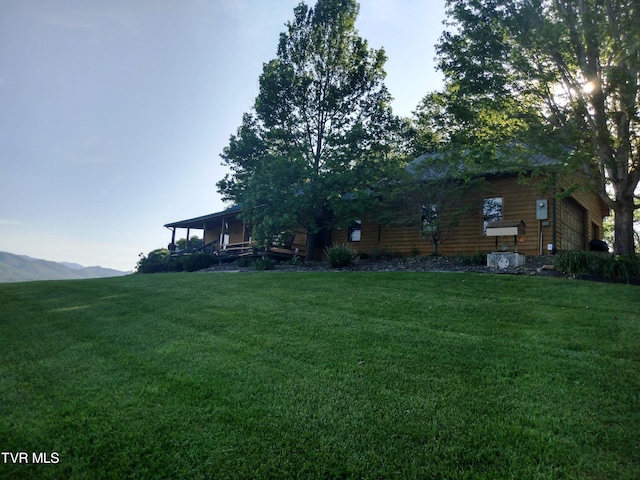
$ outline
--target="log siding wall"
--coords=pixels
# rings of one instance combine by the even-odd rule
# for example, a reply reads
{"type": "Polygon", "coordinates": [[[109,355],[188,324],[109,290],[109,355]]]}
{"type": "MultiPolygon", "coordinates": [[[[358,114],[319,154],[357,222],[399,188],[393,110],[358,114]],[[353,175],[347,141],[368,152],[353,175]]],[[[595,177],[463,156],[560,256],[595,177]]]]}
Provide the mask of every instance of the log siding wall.
{"type": "MultiPolygon", "coordinates": [[[[503,197],[503,220],[523,220],[526,226],[525,235],[518,237],[518,251],[527,255],[548,254],[547,246],[553,244],[553,193],[552,189],[543,190],[541,182],[531,178],[524,185],[514,174],[489,178],[484,186],[471,193],[464,199],[464,203],[469,206],[468,210],[458,218],[458,224],[438,246],[438,253],[445,255],[470,255],[480,252],[489,252],[495,249],[495,237],[483,236],[483,199],[491,197],[503,197]],[[540,199],[548,199],[548,219],[542,221],[536,220],[536,202],[540,199]]],[[[348,228],[332,230],[332,240],[334,244],[349,244],[362,253],[368,253],[376,249],[384,249],[396,255],[429,255],[433,253],[431,242],[425,238],[421,238],[419,230],[420,219],[417,213],[414,226],[401,226],[383,225],[363,219],[361,242],[348,242],[348,228]]],[[[589,239],[602,239],[602,218],[608,211],[596,194],[583,191],[574,191],[571,196],[585,211],[585,219],[584,246],[588,245],[589,239]]],[[[567,220],[568,215],[566,205],[559,199],[556,205],[556,218],[558,225],[556,232],[557,248],[562,248],[562,222],[567,220]]],[[[514,250],[514,237],[499,237],[498,249],[514,250]]],[[[564,181],[564,189],[580,179],[577,175],[564,181]]]]}

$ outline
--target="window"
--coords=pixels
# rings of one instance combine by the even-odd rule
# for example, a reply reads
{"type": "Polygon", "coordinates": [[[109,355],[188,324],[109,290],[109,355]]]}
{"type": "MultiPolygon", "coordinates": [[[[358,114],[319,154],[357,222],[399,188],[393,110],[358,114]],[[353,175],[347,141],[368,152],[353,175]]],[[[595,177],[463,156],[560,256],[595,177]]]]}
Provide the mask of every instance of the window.
{"type": "Polygon", "coordinates": [[[438,224],[439,216],[436,204],[422,204],[421,207],[421,236],[427,236],[431,235],[436,232],[438,228],[438,224]]]}
{"type": "Polygon", "coordinates": [[[499,221],[503,219],[503,197],[492,197],[490,198],[485,198],[483,202],[483,235],[486,235],[486,231],[487,225],[491,222],[495,221],[499,221]]]}
{"type": "Polygon", "coordinates": [[[359,242],[361,239],[361,225],[362,223],[360,219],[355,219],[350,225],[348,231],[348,242],[359,242]]]}

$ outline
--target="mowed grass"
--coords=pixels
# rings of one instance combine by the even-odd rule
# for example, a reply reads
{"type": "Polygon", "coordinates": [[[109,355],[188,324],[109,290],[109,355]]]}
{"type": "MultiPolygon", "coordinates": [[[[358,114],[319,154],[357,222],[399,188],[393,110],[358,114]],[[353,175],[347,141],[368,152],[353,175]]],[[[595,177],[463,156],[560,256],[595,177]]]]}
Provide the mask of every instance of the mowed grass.
{"type": "Polygon", "coordinates": [[[12,464],[9,458],[0,459],[0,478],[75,479],[337,478],[504,479],[640,479],[640,287],[554,279],[477,274],[332,272],[328,273],[260,272],[236,274],[163,274],[109,279],[0,285],[0,447],[3,452],[28,452],[30,463],[12,464]],[[33,452],[57,453],[58,463],[33,465],[33,452]]]}

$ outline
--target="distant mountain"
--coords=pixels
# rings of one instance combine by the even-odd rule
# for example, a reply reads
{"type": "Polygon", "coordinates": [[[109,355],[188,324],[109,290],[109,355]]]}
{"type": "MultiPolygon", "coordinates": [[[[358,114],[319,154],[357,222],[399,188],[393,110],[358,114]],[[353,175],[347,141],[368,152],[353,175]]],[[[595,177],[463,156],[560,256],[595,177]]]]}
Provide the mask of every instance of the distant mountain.
{"type": "Polygon", "coordinates": [[[84,267],[80,265],[71,263],[61,263],[38,259],[22,255],[17,255],[5,252],[0,252],[0,282],[18,282],[40,280],[55,280],[78,279],[98,278],[118,276],[123,276],[129,273],[97,266],[89,267],[84,267]]]}
{"type": "Polygon", "coordinates": [[[63,265],[74,270],[82,269],[86,267],[76,263],[64,262],[59,262],[63,265]]]}

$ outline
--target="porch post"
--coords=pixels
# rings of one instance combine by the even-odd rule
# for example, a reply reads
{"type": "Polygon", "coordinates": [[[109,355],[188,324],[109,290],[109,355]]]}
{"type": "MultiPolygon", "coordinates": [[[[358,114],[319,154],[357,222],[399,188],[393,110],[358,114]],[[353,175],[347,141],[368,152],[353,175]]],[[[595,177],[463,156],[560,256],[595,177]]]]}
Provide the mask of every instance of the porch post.
{"type": "MultiPolygon", "coordinates": [[[[203,232],[202,245],[202,249],[203,251],[207,251],[209,250],[205,249],[206,243],[206,223],[203,223],[203,232]]],[[[213,252],[209,252],[207,253],[211,253],[213,252]]]]}

